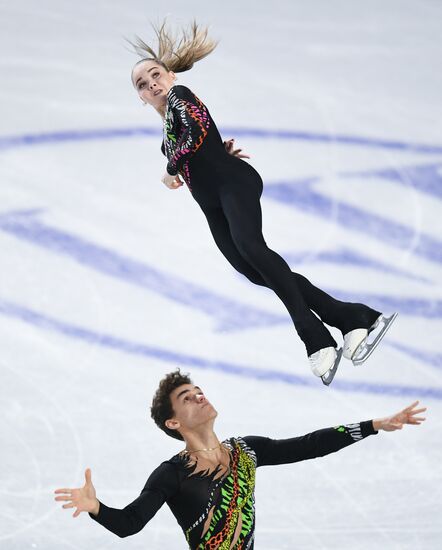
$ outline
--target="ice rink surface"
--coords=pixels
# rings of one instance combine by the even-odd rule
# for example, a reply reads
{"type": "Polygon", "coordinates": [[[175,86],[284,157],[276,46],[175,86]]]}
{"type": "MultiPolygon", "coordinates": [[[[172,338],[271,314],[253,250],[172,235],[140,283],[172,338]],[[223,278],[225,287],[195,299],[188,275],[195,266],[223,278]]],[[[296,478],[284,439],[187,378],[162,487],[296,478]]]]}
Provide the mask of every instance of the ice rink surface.
{"type": "Polygon", "coordinates": [[[184,537],[166,505],[140,534],[122,541],[82,514],[77,520],[52,500],[55,487],[82,485],[85,467],[90,467],[99,498],[109,506],[122,507],[137,496],[152,469],[183,447],[158,430],[149,416],[150,399],[162,376],[179,365],[191,374],[218,409],[217,432],[220,437],[251,434],[288,437],[325,427],[388,415],[417,399],[429,407],[426,424],[390,434],[381,433],[329,457],[287,466],[261,468],[257,476],[257,549],[340,550],[442,549],[441,493],[442,440],[441,327],[442,199],[441,2],[436,0],[251,2],[179,2],[54,0],[7,2],[0,2],[1,87],[0,180],[0,546],[2,550],[184,549],[184,537]],[[333,385],[327,389],[310,374],[303,348],[283,306],[269,290],[254,286],[230,267],[214,245],[202,213],[185,187],[170,192],[159,182],[166,164],[160,152],[161,119],[150,107],[142,107],[130,84],[130,70],[136,59],[123,38],[152,37],[148,20],[159,21],[166,15],[178,26],[196,16],[220,40],[217,51],[178,78],[206,103],[225,138],[235,137],[264,179],[264,231],[268,244],[311,281],[345,299],[364,301],[388,313],[396,310],[401,314],[380,348],[359,369],[344,360],[333,385]]]}

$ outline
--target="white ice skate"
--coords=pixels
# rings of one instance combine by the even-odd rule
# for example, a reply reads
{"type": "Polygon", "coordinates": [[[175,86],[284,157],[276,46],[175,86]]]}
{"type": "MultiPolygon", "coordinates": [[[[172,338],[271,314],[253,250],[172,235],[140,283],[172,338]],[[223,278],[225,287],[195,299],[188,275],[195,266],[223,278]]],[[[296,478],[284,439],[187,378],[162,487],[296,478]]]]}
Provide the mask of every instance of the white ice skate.
{"type": "Polygon", "coordinates": [[[352,360],[356,352],[360,346],[364,344],[367,338],[369,333],[368,329],[359,328],[351,331],[344,335],[343,352],[343,356],[347,359],[352,360]]]}
{"type": "Polygon", "coordinates": [[[312,372],[317,376],[321,378],[323,383],[328,386],[332,381],[336,373],[342,354],[342,347],[337,350],[333,347],[326,347],[328,348],[323,348],[309,356],[309,360],[312,372]]]}
{"type": "Polygon", "coordinates": [[[384,315],[380,315],[373,325],[368,329],[356,329],[347,333],[344,337],[343,356],[352,360],[354,365],[359,365],[366,361],[380,342],[398,315],[397,313],[393,313],[390,317],[384,317],[384,315]],[[375,337],[370,341],[368,341],[368,336],[373,332],[375,337]]]}

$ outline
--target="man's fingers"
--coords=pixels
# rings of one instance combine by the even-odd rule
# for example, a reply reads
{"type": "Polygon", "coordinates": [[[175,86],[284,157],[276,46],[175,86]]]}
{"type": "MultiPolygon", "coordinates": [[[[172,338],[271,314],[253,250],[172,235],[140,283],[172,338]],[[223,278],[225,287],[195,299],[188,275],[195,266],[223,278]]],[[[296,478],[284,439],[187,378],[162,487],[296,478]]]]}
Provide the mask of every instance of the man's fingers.
{"type": "Polygon", "coordinates": [[[62,489],[58,489],[54,491],[54,494],[67,493],[69,493],[69,495],[72,491],[72,489],[68,488],[64,488],[62,489]]]}
{"type": "Polygon", "coordinates": [[[71,502],[72,503],[64,504],[62,507],[62,508],[67,509],[72,508],[76,506],[75,504],[71,502]]]}
{"type": "Polygon", "coordinates": [[[74,512],[73,517],[75,517],[73,518],[78,517],[78,515],[82,512],[78,509],[74,512]]]}
{"type": "Polygon", "coordinates": [[[53,500],[58,501],[70,501],[72,500],[72,496],[58,496],[53,500]]]}
{"type": "Polygon", "coordinates": [[[410,411],[414,408],[419,404],[419,401],[418,400],[416,401],[404,409],[404,411],[410,411]]]}
{"type": "Polygon", "coordinates": [[[423,408],[417,409],[411,412],[412,415],[419,414],[422,412],[424,412],[428,409],[425,407],[423,408]]]}
{"type": "Polygon", "coordinates": [[[86,484],[90,484],[92,483],[91,478],[91,470],[92,469],[88,468],[85,471],[85,478],[86,484]]]}

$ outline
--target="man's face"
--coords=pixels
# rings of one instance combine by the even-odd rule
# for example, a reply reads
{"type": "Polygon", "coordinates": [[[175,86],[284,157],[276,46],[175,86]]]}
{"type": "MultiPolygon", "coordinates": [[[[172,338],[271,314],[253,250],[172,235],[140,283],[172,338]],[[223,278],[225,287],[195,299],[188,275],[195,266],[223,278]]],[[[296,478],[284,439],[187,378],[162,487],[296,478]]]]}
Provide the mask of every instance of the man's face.
{"type": "Polygon", "coordinates": [[[166,421],[166,426],[172,429],[178,429],[183,436],[187,432],[200,428],[203,424],[213,423],[218,413],[207,399],[200,388],[192,384],[183,384],[171,392],[170,398],[174,414],[173,418],[166,421]]]}

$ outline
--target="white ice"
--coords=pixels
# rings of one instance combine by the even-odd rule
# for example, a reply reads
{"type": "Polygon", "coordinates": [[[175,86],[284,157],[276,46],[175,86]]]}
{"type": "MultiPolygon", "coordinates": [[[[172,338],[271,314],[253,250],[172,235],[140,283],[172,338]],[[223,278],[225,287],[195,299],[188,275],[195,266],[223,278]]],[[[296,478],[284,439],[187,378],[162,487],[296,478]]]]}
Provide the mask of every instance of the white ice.
{"type": "Polygon", "coordinates": [[[328,457],[295,465],[258,469],[256,549],[433,550],[442,548],[441,496],[442,326],[441,264],[442,260],[441,2],[402,0],[362,2],[347,0],[180,2],[51,0],[0,3],[0,500],[0,546],[2,550],[173,549],[185,547],[184,537],[166,505],[140,534],[122,541],[83,514],[75,520],[52,499],[54,488],[82,485],[85,467],[90,467],[99,498],[109,505],[121,508],[137,496],[151,470],[182,447],[157,429],[148,415],[150,402],[161,376],[179,366],[190,373],[220,411],[216,429],[220,437],[255,434],[286,438],[320,428],[387,415],[418,399],[428,407],[426,424],[390,434],[382,433],[328,457]],[[344,361],[331,388],[326,388],[310,374],[303,349],[283,306],[271,292],[252,285],[229,266],[214,245],[201,212],[186,188],[170,192],[159,181],[166,165],[160,151],[161,120],[153,110],[143,108],[130,83],[130,69],[136,58],[123,38],[152,37],[149,24],[167,16],[178,26],[196,17],[220,40],[217,51],[178,78],[205,101],[225,138],[235,137],[265,180],[264,231],[268,244],[286,257],[292,266],[323,288],[401,315],[371,359],[358,369],[344,361]],[[134,129],[151,129],[156,135],[129,134],[134,129]],[[277,200],[280,189],[296,193],[277,200]]]}

